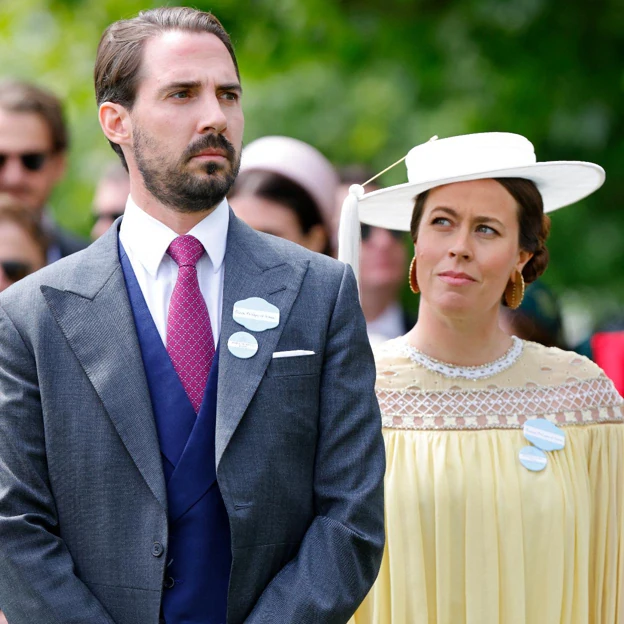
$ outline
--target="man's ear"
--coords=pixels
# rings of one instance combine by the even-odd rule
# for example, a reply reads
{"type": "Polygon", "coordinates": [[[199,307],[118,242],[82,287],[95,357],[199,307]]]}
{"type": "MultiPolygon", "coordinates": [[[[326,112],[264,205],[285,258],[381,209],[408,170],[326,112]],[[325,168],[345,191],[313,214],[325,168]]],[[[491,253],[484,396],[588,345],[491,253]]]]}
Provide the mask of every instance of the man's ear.
{"type": "Polygon", "coordinates": [[[103,102],[99,108],[99,121],[102,129],[105,135],[110,141],[119,145],[130,145],[132,141],[132,127],[129,113],[126,108],[119,104],[111,102],[103,102]]]}

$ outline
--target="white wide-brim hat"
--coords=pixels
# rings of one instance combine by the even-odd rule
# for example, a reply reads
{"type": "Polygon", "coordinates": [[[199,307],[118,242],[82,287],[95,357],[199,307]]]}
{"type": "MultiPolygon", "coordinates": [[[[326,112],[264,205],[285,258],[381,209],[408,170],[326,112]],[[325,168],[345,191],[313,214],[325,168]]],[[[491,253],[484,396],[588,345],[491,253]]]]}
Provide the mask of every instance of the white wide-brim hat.
{"type": "Polygon", "coordinates": [[[242,151],[240,173],[251,171],[261,171],[279,174],[303,188],[317,205],[322,219],[329,233],[335,207],[335,196],[339,181],[338,175],[330,162],[319,150],[304,142],[294,138],[283,136],[266,136],[250,142],[242,151]]]}
{"type": "Polygon", "coordinates": [[[358,275],[359,248],[359,222],[388,229],[409,231],[416,197],[427,190],[452,183],[489,178],[523,178],[535,183],[542,197],[546,213],[581,200],[599,188],[605,180],[605,173],[602,167],[593,163],[577,161],[537,162],[532,143],[520,134],[493,132],[457,136],[439,140],[433,139],[410,150],[405,158],[408,182],[365,194],[362,187],[352,186],[343,206],[339,237],[340,243],[339,258],[351,265],[358,275]]]}
{"type": "Polygon", "coordinates": [[[581,200],[599,188],[604,183],[605,173],[602,167],[592,163],[577,161],[563,161],[537,162],[532,143],[519,134],[494,132],[465,135],[430,141],[412,148],[405,158],[408,182],[366,194],[359,201],[360,222],[390,229],[409,231],[416,196],[435,187],[457,182],[491,178],[524,178],[535,183],[542,197],[546,213],[581,200]]]}

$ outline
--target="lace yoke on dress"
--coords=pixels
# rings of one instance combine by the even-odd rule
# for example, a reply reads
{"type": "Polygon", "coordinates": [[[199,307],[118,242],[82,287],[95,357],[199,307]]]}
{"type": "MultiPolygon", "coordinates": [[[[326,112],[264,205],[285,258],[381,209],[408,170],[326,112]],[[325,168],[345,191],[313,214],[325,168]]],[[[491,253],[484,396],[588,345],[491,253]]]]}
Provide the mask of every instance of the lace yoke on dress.
{"type": "Polygon", "coordinates": [[[461,367],[439,362],[414,349],[401,337],[381,345],[376,351],[377,374],[376,391],[382,415],[382,427],[404,429],[471,429],[520,428],[528,418],[543,417],[558,425],[580,425],[599,422],[624,422],[624,402],[602,370],[588,359],[575,353],[552,348],[514,338],[512,347],[499,359],[483,366],[461,367]]]}

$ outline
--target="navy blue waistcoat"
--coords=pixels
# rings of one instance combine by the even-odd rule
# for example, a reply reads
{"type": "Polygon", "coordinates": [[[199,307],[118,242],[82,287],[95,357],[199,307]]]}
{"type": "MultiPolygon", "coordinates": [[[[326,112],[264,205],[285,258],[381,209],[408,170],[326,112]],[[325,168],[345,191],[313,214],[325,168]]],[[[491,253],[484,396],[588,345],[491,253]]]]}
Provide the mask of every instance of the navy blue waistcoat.
{"type": "Polygon", "coordinates": [[[162,611],[166,624],[226,624],[228,585],[232,558],[228,515],[216,480],[215,439],[218,363],[218,348],[214,359],[200,411],[196,415],[176,372],[151,316],[128,257],[120,243],[119,253],[137,331],[159,439],[167,489],[169,533],[162,611]]]}

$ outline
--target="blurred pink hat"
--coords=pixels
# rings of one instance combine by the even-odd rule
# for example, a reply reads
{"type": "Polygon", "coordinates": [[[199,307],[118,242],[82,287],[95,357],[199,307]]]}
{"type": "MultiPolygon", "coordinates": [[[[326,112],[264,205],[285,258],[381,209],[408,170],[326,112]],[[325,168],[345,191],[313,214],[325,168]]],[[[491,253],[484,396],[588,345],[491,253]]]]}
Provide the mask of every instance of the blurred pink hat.
{"type": "Polygon", "coordinates": [[[338,176],[328,159],[315,148],[304,142],[290,137],[280,136],[266,136],[252,142],[242,150],[240,173],[251,171],[264,171],[278,174],[301,186],[312,198],[318,206],[322,218],[329,232],[331,227],[332,218],[335,208],[335,196],[339,181],[338,176]]]}

